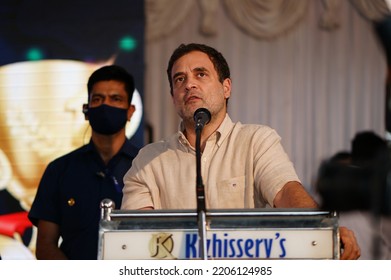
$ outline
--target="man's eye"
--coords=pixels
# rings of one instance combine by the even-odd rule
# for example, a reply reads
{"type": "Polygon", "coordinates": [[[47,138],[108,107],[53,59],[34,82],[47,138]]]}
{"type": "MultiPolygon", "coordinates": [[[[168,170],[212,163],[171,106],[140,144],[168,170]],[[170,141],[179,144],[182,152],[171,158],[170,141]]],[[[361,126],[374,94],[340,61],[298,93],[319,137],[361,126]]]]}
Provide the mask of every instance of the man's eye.
{"type": "Polygon", "coordinates": [[[91,102],[96,103],[101,101],[101,98],[99,97],[95,97],[91,99],[91,102]]]}
{"type": "Polygon", "coordinates": [[[182,82],[184,81],[184,77],[179,77],[175,79],[175,83],[182,82]]]}
{"type": "Polygon", "coordinates": [[[199,77],[203,77],[207,75],[206,74],[201,72],[201,73],[198,74],[199,77]]]}

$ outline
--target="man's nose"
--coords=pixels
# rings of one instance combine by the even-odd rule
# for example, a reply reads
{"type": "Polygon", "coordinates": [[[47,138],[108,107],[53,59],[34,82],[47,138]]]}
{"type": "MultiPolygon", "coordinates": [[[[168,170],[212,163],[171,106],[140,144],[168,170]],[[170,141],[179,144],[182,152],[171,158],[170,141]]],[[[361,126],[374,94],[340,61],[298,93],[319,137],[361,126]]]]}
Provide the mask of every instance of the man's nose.
{"type": "Polygon", "coordinates": [[[100,104],[110,105],[111,103],[111,102],[110,98],[106,97],[102,100],[102,103],[100,104]]]}
{"type": "Polygon", "coordinates": [[[187,91],[191,90],[192,88],[196,88],[197,84],[196,85],[196,80],[193,78],[188,78],[186,81],[186,82],[185,86],[187,91]]]}

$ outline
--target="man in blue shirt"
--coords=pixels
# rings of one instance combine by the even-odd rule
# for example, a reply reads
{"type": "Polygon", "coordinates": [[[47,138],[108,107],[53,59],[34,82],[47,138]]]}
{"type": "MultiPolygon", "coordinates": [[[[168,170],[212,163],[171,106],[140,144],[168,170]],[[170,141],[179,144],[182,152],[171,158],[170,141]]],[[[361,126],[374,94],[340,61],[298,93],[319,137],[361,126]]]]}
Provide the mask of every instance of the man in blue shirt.
{"type": "Polygon", "coordinates": [[[136,108],[131,103],[133,92],[135,88],[133,77],[124,69],[115,65],[101,67],[90,76],[87,86],[88,90],[88,104],[83,105],[83,111],[92,128],[91,139],[89,143],[55,160],[48,165],[40,182],[37,193],[29,214],[29,218],[38,229],[36,252],[37,259],[97,259],[98,245],[98,235],[100,215],[100,201],[108,197],[116,203],[117,208],[121,206],[122,197],[123,177],[131,165],[132,161],[138,152],[138,148],[134,147],[127,138],[125,132],[126,123],[130,120],[136,108]]]}

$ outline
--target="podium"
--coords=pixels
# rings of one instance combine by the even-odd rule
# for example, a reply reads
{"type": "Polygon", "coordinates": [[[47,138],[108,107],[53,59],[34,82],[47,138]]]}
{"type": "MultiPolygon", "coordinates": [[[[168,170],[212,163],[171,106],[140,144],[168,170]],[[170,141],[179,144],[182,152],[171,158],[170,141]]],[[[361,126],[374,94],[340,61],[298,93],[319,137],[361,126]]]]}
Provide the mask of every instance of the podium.
{"type": "MultiPolygon", "coordinates": [[[[340,259],[340,249],[337,215],[333,212],[302,209],[270,209],[247,209],[207,210],[206,215],[206,251],[207,259],[340,259]]],[[[196,211],[186,210],[147,210],[143,211],[135,210],[115,210],[112,201],[104,200],[101,204],[101,216],[99,232],[98,259],[124,260],[163,259],[200,259],[200,244],[196,211]]]]}

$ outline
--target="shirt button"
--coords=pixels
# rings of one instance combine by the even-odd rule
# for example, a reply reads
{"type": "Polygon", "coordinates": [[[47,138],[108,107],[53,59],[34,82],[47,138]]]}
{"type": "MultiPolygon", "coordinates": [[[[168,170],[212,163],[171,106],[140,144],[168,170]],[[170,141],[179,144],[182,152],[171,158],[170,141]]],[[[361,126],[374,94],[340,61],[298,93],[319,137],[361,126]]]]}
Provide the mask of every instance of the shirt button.
{"type": "Polygon", "coordinates": [[[74,198],[70,198],[67,202],[70,207],[71,205],[71,207],[75,205],[75,199],[74,198]]]}

